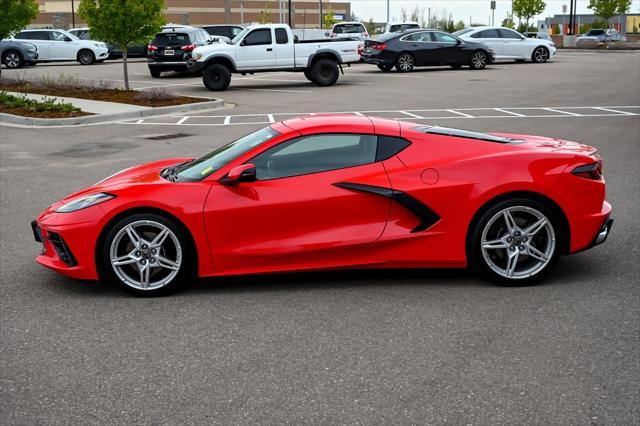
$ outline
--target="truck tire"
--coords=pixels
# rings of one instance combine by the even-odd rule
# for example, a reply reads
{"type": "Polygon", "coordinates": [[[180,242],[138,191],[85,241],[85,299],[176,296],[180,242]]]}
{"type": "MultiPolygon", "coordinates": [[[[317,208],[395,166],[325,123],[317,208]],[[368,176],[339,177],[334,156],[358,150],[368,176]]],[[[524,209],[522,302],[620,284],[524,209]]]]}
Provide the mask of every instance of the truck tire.
{"type": "Polygon", "coordinates": [[[334,84],[338,80],[339,74],[338,65],[336,61],[329,59],[323,59],[318,60],[312,65],[311,72],[312,81],[319,86],[330,86],[334,84]]]}
{"type": "Polygon", "coordinates": [[[307,79],[308,80],[312,82],[314,81],[310,70],[309,69],[305,69],[304,71],[304,75],[307,79]]]}
{"type": "Polygon", "coordinates": [[[219,64],[211,64],[206,67],[203,73],[203,82],[206,88],[212,91],[223,91],[227,89],[230,83],[231,79],[231,74],[229,70],[223,65],[219,64]]]}

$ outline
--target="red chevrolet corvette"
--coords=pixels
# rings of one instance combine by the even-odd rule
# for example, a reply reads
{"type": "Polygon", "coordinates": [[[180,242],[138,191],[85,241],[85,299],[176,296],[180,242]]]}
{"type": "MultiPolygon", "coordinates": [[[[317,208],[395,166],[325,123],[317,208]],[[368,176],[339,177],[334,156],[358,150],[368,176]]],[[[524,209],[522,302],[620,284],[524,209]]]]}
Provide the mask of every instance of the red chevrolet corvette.
{"type": "Polygon", "coordinates": [[[82,279],[111,281],[138,295],[160,294],[178,288],[181,282],[198,277],[351,267],[386,268],[470,267],[506,285],[521,285],[542,279],[562,255],[577,252],[604,242],[612,226],[611,205],[606,201],[601,159],[594,148],[569,141],[525,135],[477,133],[362,116],[320,115],[285,120],[247,135],[197,159],[172,158],[123,170],[50,206],[32,223],[35,239],[45,246],[36,261],[62,274],[82,279]]]}

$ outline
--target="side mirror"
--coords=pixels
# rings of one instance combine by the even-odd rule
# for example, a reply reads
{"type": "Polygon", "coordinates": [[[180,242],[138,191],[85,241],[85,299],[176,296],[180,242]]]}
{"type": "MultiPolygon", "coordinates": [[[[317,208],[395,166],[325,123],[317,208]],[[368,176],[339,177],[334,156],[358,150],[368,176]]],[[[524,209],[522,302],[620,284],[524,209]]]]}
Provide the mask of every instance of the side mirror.
{"type": "Polygon", "coordinates": [[[326,32],[324,33],[325,37],[330,37],[330,32],[326,32]]]}
{"type": "Polygon", "coordinates": [[[241,182],[252,182],[256,180],[256,169],[254,164],[249,163],[232,168],[226,176],[222,178],[219,182],[225,185],[232,186],[239,184],[241,182]]]}
{"type": "Polygon", "coordinates": [[[247,40],[243,39],[240,44],[240,46],[246,46],[246,41],[247,40]]]}

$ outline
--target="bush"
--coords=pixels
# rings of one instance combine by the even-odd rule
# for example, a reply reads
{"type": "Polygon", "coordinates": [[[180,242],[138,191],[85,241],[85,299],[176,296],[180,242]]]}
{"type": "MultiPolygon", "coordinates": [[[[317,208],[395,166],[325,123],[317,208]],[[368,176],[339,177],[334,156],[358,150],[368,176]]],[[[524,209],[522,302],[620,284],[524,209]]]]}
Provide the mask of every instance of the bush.
{"type": "Polygon", "coordinates": [[[31,111],[42,112],[49,111],[69,113],[78,112],[81,110],[70,103],[60,102],[55,98],[49,98],[45,97],[42,101],[37,101],[32,99],[28,99],[26,95],[15,96],[3,91],[0,91],[0,105],[10,108],[23,108],[31,111]]]}
{"type": "Polygon", "coordinates": [[[12,74],[8,76],[3,76],[0,80],[0,86],[3,82],[8,85],[15,85],[37,88],[65,90],[110,90],[114,89],[114,85],[112,81],[104,80],[84,80],[74,75],[60,74],[55,76],[51,75],[45,75],[34,78],[28,77],[24,74],[12,74]]]}
{"type": "Polygon", "coordinates": [[[175,98],[175,96],[164,89],[160,88],[152,88],[145,90],[141,91],[135,95],[135,99],[142,100],[171,100],[175,98]]]}

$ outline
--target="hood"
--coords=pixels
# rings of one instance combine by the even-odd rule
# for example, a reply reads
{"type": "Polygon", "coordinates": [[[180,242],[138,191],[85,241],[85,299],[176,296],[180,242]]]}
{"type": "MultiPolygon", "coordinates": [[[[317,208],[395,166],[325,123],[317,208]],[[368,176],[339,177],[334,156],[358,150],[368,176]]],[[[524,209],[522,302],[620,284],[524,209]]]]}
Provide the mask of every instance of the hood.
{"type": "Polygon", "coordinates": [[[90,189],[103,188],[106,190],[122,185],[141,184],[149,184],[159,182],[168,182],[160,176],[160,172],[167,167],[174,166],[185,162],[191,160],[191,158],[184,158],[180,157],[176,158],[165,159],[128,168],[118,172],[93,185],[90,189]]]}
{"type": "Polygon", "coordinates": [[[223,53],[227,53],[231,55],[235,50],[235,45],[229,44],[225,42],[216,42],[211,44],[197,47],[192,53],[201,53],[205,56],[218,52],[223,53]]]}
{"type": "Polygon", "coordinates": [[[576,142],[559,139],[530,135],[524,135],[504,133],[491,133],[492,135],[524,141],[524,145],[531,148],[550,152],[569,153],[587,155],[591,156],[597,153],[597,149],[587,145],[576,142]]]}

